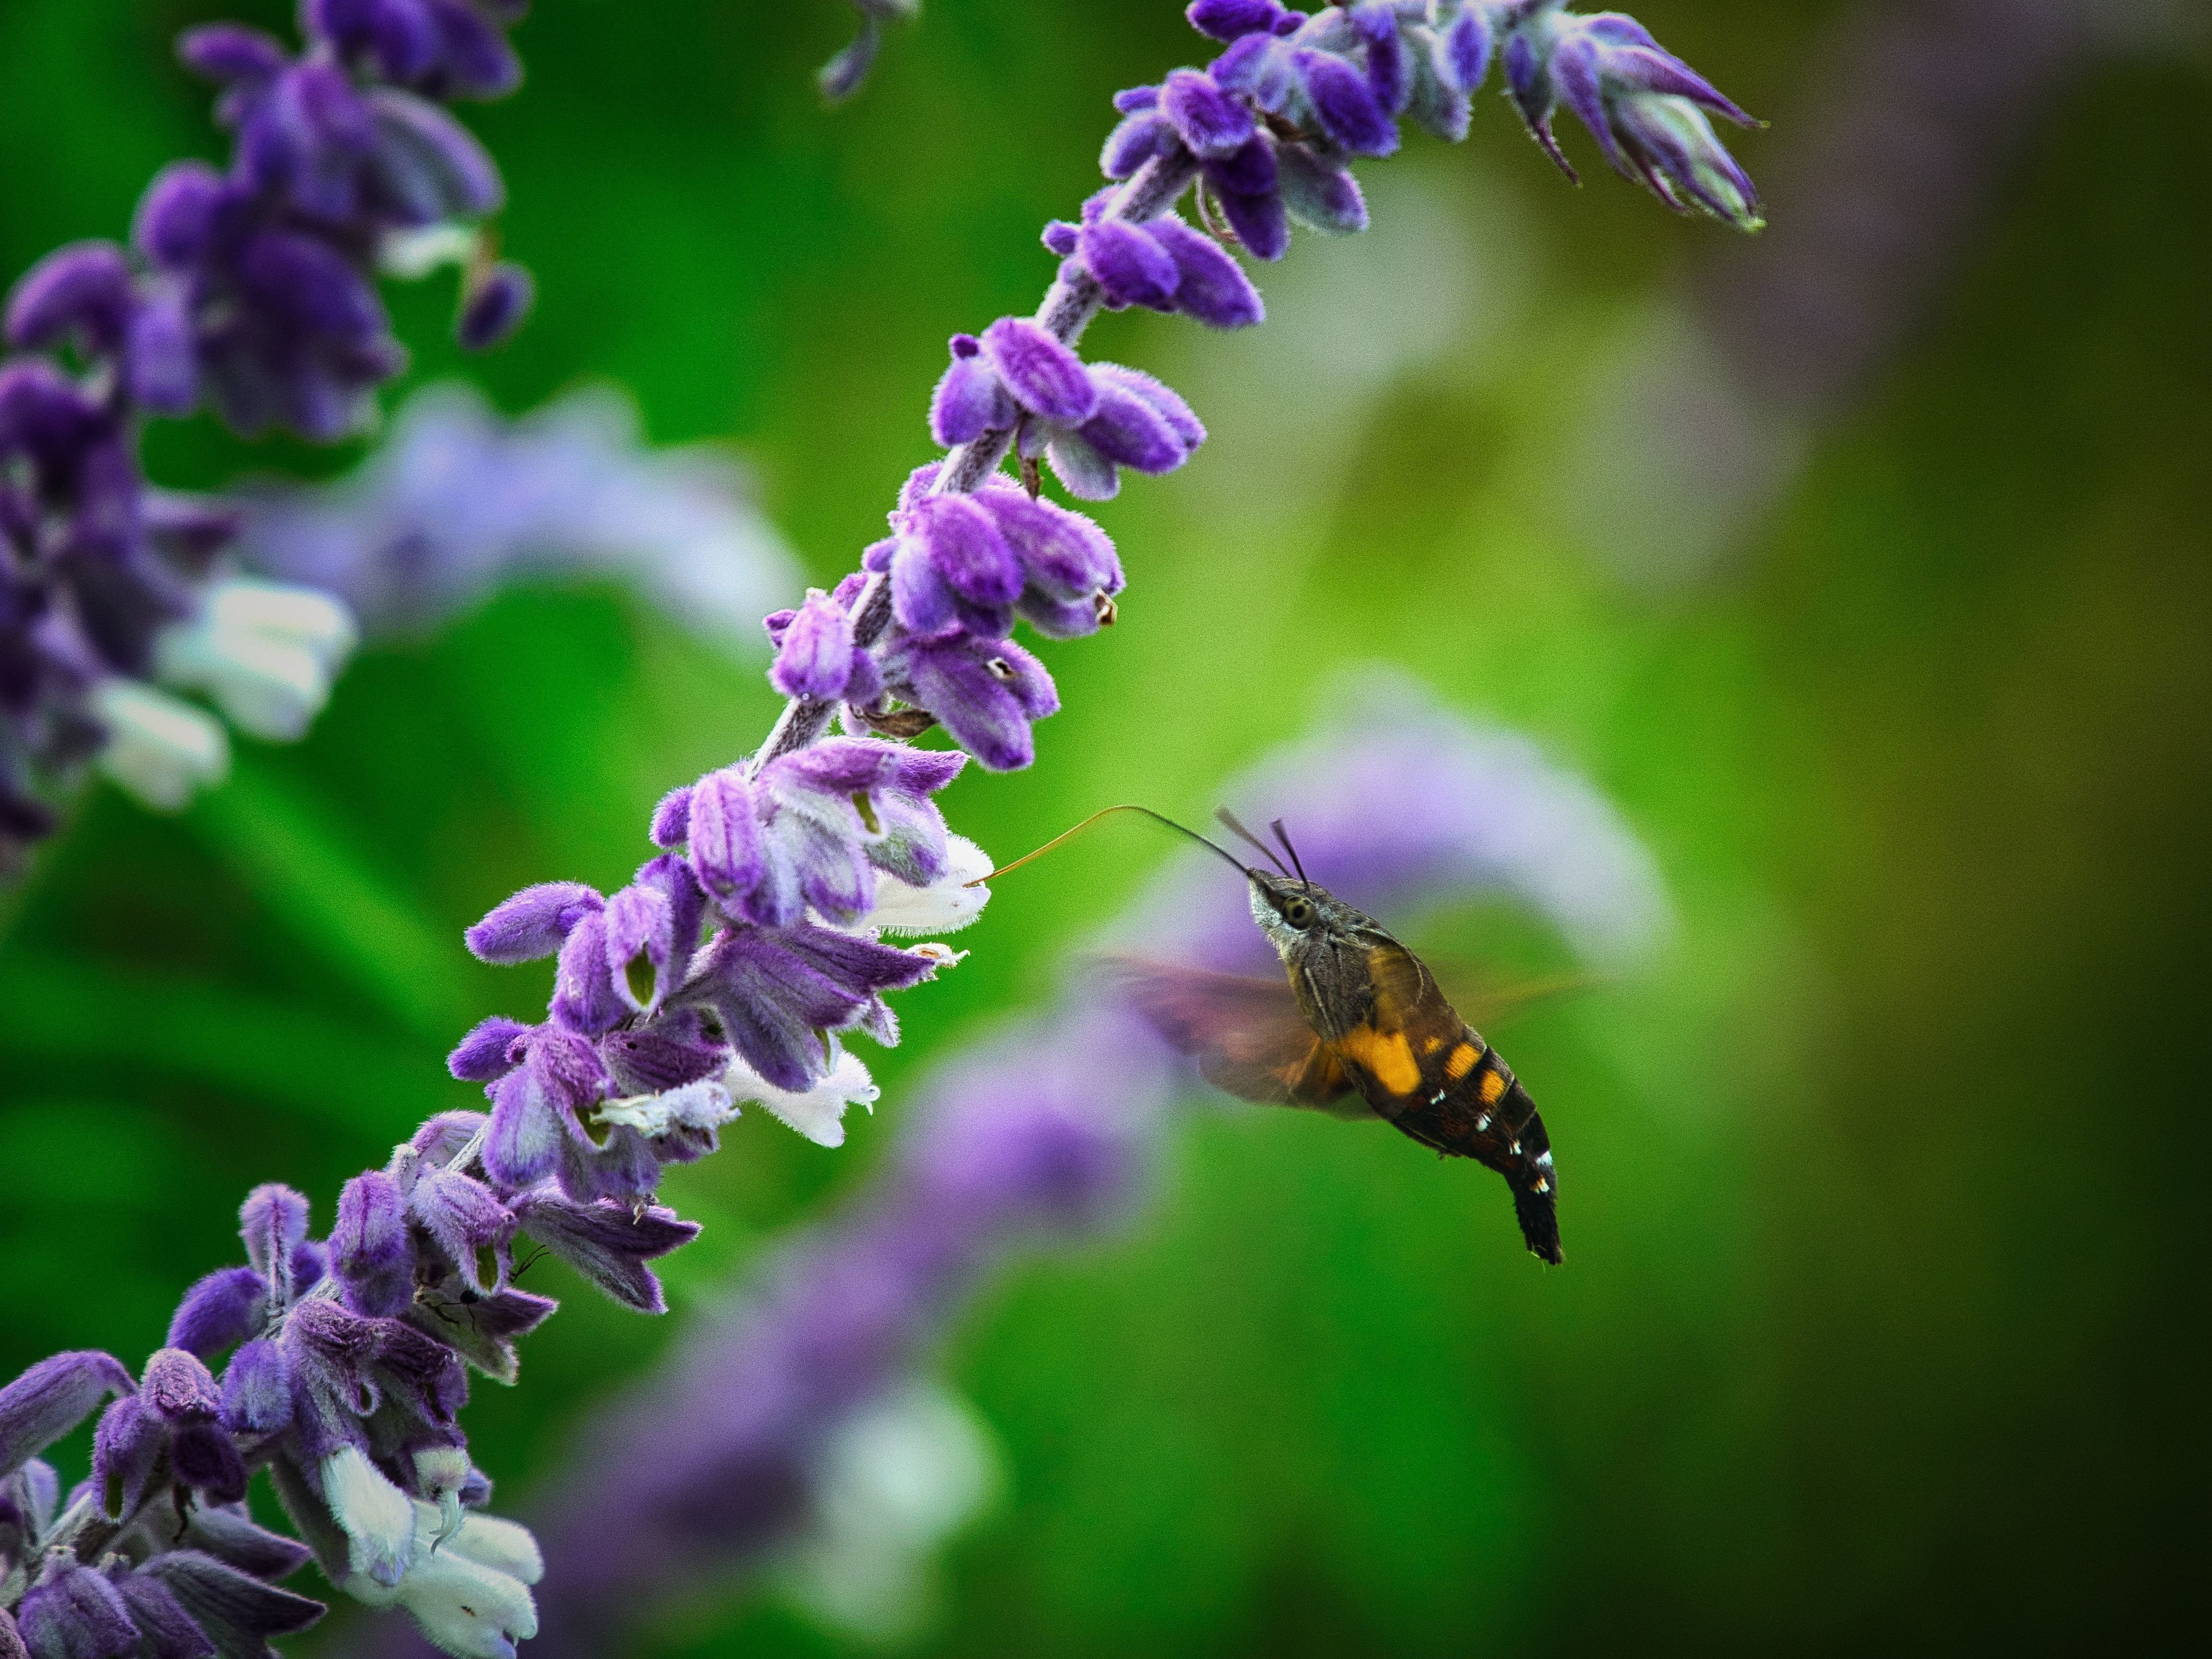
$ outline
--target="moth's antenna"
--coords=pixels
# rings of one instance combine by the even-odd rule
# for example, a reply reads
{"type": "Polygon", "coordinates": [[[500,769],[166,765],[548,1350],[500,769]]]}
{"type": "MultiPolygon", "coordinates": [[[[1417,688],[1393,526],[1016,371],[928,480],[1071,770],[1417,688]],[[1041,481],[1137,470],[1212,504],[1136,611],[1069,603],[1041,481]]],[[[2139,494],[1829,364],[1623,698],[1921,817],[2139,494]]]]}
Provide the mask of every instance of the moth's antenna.
{"type": "Polygon", "coordinates": [[[1216,817],[1233,834],[1255,848],[1287,877],[1291,873],[1279,854],[1253,834],[1225,807],[1217,808],[1216,817]]]}
{"type": "Polygon", "coordinates": [[[1141,805],[1125,804],[1104,808],[1028,854],[963,885],[972,887],[1009,872],[1042,856],[1109,816],[1121,812],[1139,812],[1200,843],[1227,860],[1242,874],[1249,875],[1249,869],[1224,848],[1176,821],[1141,805]]]}
{"type": "Polygon", "coordinates": [[[1278,818],[1271,823],[1272,830],[1289,854],[1300,881],[1310,887],[1313,884],[1304,871],[1301,860],[1284,827],[1284,820],[1278,818]]]}

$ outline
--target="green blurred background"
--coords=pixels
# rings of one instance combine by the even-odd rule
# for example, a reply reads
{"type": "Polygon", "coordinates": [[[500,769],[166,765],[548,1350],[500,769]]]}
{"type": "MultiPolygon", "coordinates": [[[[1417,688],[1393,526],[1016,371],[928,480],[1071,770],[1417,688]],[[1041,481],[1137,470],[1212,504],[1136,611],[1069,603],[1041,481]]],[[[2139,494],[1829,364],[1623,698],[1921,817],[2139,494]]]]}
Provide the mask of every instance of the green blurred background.
{"type": "MultiPolygon", "coordinates": [[[[2051,1649],[2160,1634],[2201,1599],[2208,1449],[2203,1413],[2212,727],[2212,91],[2204,54],[2116,59],[2063,85],[1911,342],[1818,438],[1798,481],[1725,564],[1689,584],[1627,580],[1559,505],[1620,343],[1725,232],[1676,220],[1607,175],[1569,190],[1489,98],[1461,149],[1420,140],[1370,173],[1379,229],[1260,273],[1276,320],[1243,338],[1139,314],[1103,319],[1091,343],[1177,384],[1217,434],[1185,471],[1102,508],[1131,574],[1121,627],[1046,654],[1065,696],[1030,773],[955,785],[954,824],[1007,856],[1112,799],[1202,813],[1222,777],[1306,725],[1312,687],[1347,659],[1387,658],[1593,775],[1656,850],[1681,915],[1677,939],[1644,976],[1524,1018],[1509,1036],[1561,1148],[1570,1266],[1547,1273],[1520,1251],[1496,1183],[1318,1118],[1195,1113],[1156,1204],[1126,1236],[1003,1280],[954,1334],[945,1364],[1001,1443],[1006,1492],[952,1547],[923,1654],[1419,1654],[1661,1647],[2051,1649]]],[[[623,881],[659,793],[757,743],[775,706],[762,681],[610,588],[511,592],[425,642],[366,653],[301,746],[240,745],[233,784],[173,821],[100,790],[14,905],[0,952],[0,1376],[64,1346],[144,1355],[186,1281],[234,1255],[230,1208],[252,1182],[285,1178],[321,1205],[428,1112],[471,1102],[440,1059],[473,1019],[541,1006],[549,972],[478,967],[459,930],[528,880],[623,881]]],[[[921,416],[950,333],[1033,305],[1052,268],[1036,232],[1091,190],[1110,93],[1198,55],[1168,0],[933,0],[854,106],[824,113],[810,80],[852,22],[832,2],[545,0],[518,34],[531,79],[515,100],[469,113],[508,176],[507,246],[538,274],[540,308],[515,344],[468,370],[514,411],[594,375],[634,388],[657,441],[730,440],[757,465],[767,506],[820,581],[847,570],[927,441],[921,416]]],[[[902,1079],[1048,988],[1066,946],[1114,913],[1170,849],[1115,831],[1002,886],[958,974],[906,1001],[906,1046],[872,1060],[886,1098],[835,1153],[751,1115],[671,1195],[709,1231],[670,1271],[674,1317],[649,1324],[581,1296],[530,1346],[522,1389],[478,1389],[474,1444],[513,1499],[589,1403],[638,1371],[765,1238],[863,1178],[899,1115],[902,1079]]],[[[282,5],[11,0],[0,6],[0,270],[74,236],[115,234],[162,160],[220,149],[168,39],[210,15],[285,24],[282,5]]],[[[1640,16],[1779,131],[1741,143],[1755,173],[1808,100],[1808,46],[1841,8],[1809,0],[1651,0],[1640,16]]],[[[657,1624],[641,1653],[832,1654],[848,1646],[769,1598],[730,1595],[657,1624]]],[[[153,433],[158,480],[212,486],[247,468],[324,473],[353,456],[233,442],[204,422],[153,433]]],[[[393,296],[421,375],[453,373],[448,288],[393,296]]]]}

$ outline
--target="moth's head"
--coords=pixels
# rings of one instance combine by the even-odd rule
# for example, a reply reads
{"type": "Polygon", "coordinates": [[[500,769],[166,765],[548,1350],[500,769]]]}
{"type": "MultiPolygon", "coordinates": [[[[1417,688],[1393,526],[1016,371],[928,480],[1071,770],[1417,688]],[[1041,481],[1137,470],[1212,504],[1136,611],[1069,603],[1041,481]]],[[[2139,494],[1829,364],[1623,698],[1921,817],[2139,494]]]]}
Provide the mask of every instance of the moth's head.
{"type": "Polygon", "coordinates": [[[1279,951],[1286,953],[1325,929],[1334,913],[1341,908],[1326,890],[1311,883],[1255,868],[1247,871],[1252,914],[1279,951]]]}

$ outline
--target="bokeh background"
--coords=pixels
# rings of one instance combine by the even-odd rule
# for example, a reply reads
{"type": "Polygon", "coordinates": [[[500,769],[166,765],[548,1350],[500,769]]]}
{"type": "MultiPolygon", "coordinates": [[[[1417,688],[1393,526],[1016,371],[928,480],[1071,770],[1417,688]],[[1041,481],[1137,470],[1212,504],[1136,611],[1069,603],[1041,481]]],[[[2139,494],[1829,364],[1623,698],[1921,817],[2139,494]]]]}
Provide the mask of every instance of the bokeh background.
{"type": "MultiPolygon", "coordinates": [[[[1570,190],[1491,99],[1460,149],[1422,141],[1368,173],[1377,229],[1262,272],[1271,323],[1242,337],[1140,314],[1103,319],[1092,343],[1182,389],[1216,434],[1186,471],[1101,509],[1131,574],[1120,627],[1048,655],[1066,700],[1030,773],[957,784],[952,822],[1005,857],[1121,799],[1202,816],[1223,777],[1303,729],[1343,662],[1385,659],[1593,776],[1655,850],[1680,916],[1648,971],[1527,1013],[1504,1035],[1560,1147],[1569,1266],[1547,1273],[1521,1251],[1495,1181],[1318,1117],[1194,1109],[1150,1208],[1109,1241],[1029,1262],[960,1322],[943,1363],[998,1443],[1002,1491],[945,1553],[936,1612],[900,1651],[1054,1655],[1548,1652],[1599,1647],[2048,1649],[2171,1634],[2203,1572],[2212,738],[2211,57],[2191,7],[2092,8],[2120,27],[2074,35],[2033,4],[1650,0],[1638,15],[1774,127],[1740,150],[1775,187],[1775,231],[1747,251],[1599,173],[1570,190]]],[[[459,930],[528,880],[623,880],[659,793],[753,746],[775,708],[761,677],[620,590],[579,584],[509,592],[421,641],[368,651],[305,744],[240,747],[232,784],[171,820],[100,789],[0,916],[0,1376],[64,1346],[143,1355],[186,1281],[233,1257],[235,1198],[281,1177],[323,1204],[428,1112],[470,1103],[441,1056],[476,1018],[539,1006],[546,973],[475,965],[459,930]]],[[[593,376],[629,386],[656,441],[731,443],[815,580],[847,570],[928,441],[921,417],[949,334],[1032,306],[1052,269],[1036,232],[1091,189],[1109,94],[1199,52],[1168,0],[932,0],[854,106],[825,113],[811,77],[852,27],[832,0],[544,0],[518,36],[531,79],[514,100],[468,114],[507,173],[507,246],[538,274],[539,310],[513,346],[465,370],[514,411],[593,376]]],[[[872,1060],[885,1100],[834,1153],[753,1114],[671,1192],[709,1231],[670,1266],[673,1317],[652,1324],[581,1295],[530,1345],[522,1389],[478,1388],[471,1437],[507,1499],[768,1240],[865,1176],[917,1067],[1048,994],[1069,945],[1111,916],[1172,849],[1139,830],[1110,830],[1003,884],[957,975],[907,1001],[907,1043],[872,1060]]],[[[145,179],[171,155],[220,152],[170,36],[218,15],[285,26],[281,4],[8,0],[0,8],[0,267],[11,276],[62,239],[120,233],[145,179]]],[[[758,1583],[701,1595],[640,1634],[641,1655],[866,1651],[758,1583]]],[[[153,433],[157,480],[212,487],[247,471],[327,474],[358,454],[236,443],[204,421],[153,433]]],[[[459,371],[438,283],[392,295],[422,377],[459,371]]],[[[1544,942],[1480,916],[1439,944],[1516,966],[1544,942]]]]}

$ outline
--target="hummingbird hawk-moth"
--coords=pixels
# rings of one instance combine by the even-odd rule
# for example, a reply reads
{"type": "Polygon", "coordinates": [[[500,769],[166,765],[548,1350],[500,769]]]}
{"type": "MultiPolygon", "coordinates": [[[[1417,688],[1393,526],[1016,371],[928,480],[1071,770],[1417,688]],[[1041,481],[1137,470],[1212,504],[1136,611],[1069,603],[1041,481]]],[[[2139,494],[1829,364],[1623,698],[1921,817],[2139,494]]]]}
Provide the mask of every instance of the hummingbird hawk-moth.
{"type": "Polygon", "coordinates": [[[1378,922],[1307,878],[1279,820],[1273,825],[1289,864],[1224,810],[1223,823],[1270,859],[1273,870],[1247,865],[1215,842],[1142,807],[1139,810],[1212,848],[1247,878],[1253,915],[1281,958],[1286,976],[1275,981],[1124,958],[1115,964],[1121,990],[1171,1046],[1196,1057],[1201,1075],[1228,1092],[1250,1101],[1316,1109],[1360,1120],[1377,1117],[1443,1155],[1473,1158],[1505,1177],[1528,1249],[1552,1265],[1563,1261],[1556,1217],[1557,1182],[1548,1135],[1533,1100],[1497,1051],[1455,1009],[1425,963],[1378,922]]]}

